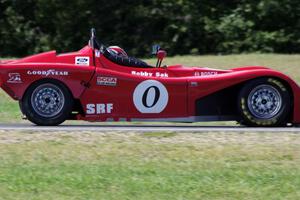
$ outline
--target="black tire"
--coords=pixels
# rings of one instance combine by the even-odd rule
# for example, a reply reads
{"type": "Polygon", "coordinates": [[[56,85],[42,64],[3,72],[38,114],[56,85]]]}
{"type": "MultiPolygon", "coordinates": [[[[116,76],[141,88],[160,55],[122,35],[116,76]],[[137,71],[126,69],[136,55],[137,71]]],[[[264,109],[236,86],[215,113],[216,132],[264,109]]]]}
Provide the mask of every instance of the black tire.
{"type": "Polygon", "coordinates": [[[291,108],[291,96],[287,87],[280,81],[274,78],[258,78],[260,79],[255,79],[248,82],[245,85],[241,90],[238,97],[238,110],[240,114],[242,119],[241,124],[249,126],[262,126],[266,127],[271,126],[286,126],[289,119],[291,108]]]}
{"type": "Polygon", "coordinates": [[[46,126],[51,126],[58,125],[64,122],[69,116],[72,111],[73,105],[73,97],[68,88],[58,81],[54,80],[43,80],[33,84],[28,88],[21,101],[21,106],[22,112],[26,115],[27,119],[37,125],[46,126]]]}

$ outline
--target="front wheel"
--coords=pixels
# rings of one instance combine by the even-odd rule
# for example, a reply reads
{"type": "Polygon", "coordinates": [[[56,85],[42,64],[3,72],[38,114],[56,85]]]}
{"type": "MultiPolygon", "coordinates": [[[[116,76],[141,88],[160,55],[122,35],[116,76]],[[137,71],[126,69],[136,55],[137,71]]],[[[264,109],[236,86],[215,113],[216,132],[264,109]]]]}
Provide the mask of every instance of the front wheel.
{"type": "Polygon", "coordinates": [[[69,91],[64,85],[57,81],[53,80],[45,80],[35,83],[29,87],[24,96],[21,103],[22,112],[26,115],[27,119],[34,123],[38,125],[49,126],[58,125],[65,121],[69,116],[72,110],[73,104],[73,100],[72,96],[69,91]]]}
{"type": "Polygon", "coordinates": [[[241,90],[238,99],[238,109],[242,118],[242,123],[249,126],[282,126],[286,125],[291,109],[291,98],[288,90],[286,86],[280,81],[276,79],[270,78],[260,78],[248,82],[241,90]]]}

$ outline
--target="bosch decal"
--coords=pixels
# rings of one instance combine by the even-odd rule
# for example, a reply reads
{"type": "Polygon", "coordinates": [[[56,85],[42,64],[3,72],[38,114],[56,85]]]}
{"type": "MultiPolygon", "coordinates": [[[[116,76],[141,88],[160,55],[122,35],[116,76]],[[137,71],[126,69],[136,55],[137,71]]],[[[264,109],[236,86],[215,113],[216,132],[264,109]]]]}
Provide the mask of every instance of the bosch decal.
{"type": "Polygon", "coordinates": [[[169,97],[168,92],[166,88],[161,82],[154,80],[148,80],[141,82],[135,89],[133,95],[133,101],[136,108],[139,112],[144,113],[161,113],[165,108],[167,106],[169,97]]]}
{"type": "Polygon", "coordinates": [[[78,65],[89,66],[89,62],[90,58],[89,57],[85,57],[77,56],[79,57],[75,57],[75,64],[78,65]]]}
{"type": "Polygon", "coordinates": [[[27,74],[30,75],[35,75],[50,76],[65,76],[69,75],[69,72],[67,71],[60,71],[52,69],[48,69],[50,70],[31,70],[27,71],[27,74]]]}
{"type": "Polygon", "coordinates": [[[117,78],[113,77],[102,77],[98,76],[97,79],[97,85],[110,86],[116,86],[117,84],[117,78]]]}
{"type": "Polygon", "coordinates": [[[112,113],[113,108],[113,104],[111,103],[104,104],[100,103],[102,104],[87,104],[86,107],[86,113],[89,114],[107,114],[112,113]]]}
{"type": "Polygon", "coordinates": [[[196,72],[195,71],[194,76],[207,76],[216,75],[219,73],[217,72],[208,71],[206,72],[196,72]]]}
{"type": "Polygon", "coordinates": [[[7,81],[9,83],[22,83],[21,76],[19,73],[10,73],[8,74],[9,78],[7,81]]]}

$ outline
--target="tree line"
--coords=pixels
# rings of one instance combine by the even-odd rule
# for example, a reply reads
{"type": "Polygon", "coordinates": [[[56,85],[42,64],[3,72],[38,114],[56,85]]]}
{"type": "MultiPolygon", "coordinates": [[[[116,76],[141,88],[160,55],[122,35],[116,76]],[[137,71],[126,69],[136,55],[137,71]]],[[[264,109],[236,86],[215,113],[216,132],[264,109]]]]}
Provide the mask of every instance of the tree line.
{"type": "Polygon", "coordinates": [[[0,56],[22,56],[49,50],[55,49],[59,52],[74,51],[79,49],[86,44],[89,38],[89,31],[91,27],[95,27],[97,31],[97,36],[101,43],[108,45],[118,45],[122,47],[131,55],[148,57],[150,53],[150,47],[154,44],[159,44],[168,51],[168,55],[191,54],[224,54],[257,52],[300,53],[300,5],[299,0],[175,0],[43,0],[0,0],[0,56]]]}

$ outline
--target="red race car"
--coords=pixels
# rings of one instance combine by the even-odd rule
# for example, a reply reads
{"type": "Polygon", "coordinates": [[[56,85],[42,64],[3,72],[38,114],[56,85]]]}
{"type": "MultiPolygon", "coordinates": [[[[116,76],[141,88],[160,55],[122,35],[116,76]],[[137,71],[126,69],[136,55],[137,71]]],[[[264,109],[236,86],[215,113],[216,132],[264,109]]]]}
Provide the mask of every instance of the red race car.
{"type": "Polygon", "coordinates": [[[124,50],[117,46],[105,47],[96,40],[95,32],[92,28],[89,44],[77,52],[58,54],[54,51],[47,52],[15,60],[4,60],[0,62],[0,82],[2,89],[14,99],[18,101],[22,112],[30,121],[38,125],[58,125],[68,119],[94,121],[158,121],[187,122],[233,120],[249,126],[283,126],[300,123],[300,88],[291,78],[277,71],[264,67],[254,66],[222,70],[199,67],[187,67],[180,65],[167,66],[161,65],[166,53],[157,46],[152,48],[158,59],[156,66],[152,66],[136,58],[129,57],[124,50]]]}

